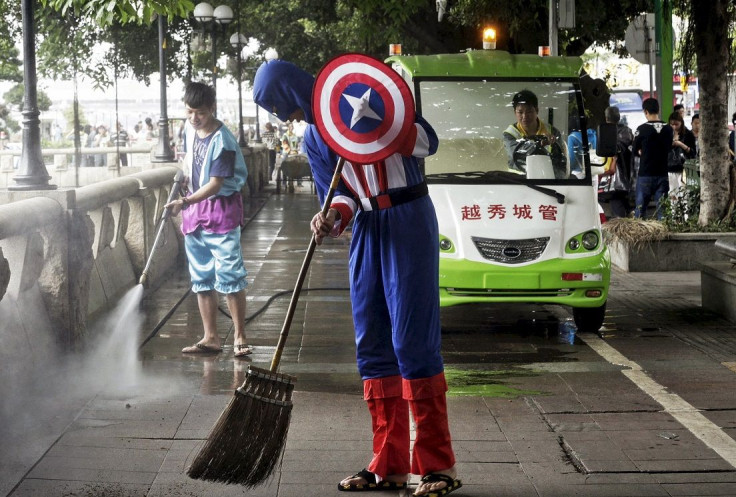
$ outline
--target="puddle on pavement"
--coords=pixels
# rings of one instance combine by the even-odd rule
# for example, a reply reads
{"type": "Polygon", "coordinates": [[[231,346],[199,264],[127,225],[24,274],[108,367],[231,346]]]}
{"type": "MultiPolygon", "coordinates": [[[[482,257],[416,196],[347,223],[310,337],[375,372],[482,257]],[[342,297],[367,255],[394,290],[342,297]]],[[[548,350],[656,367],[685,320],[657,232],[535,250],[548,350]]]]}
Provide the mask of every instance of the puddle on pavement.
{"type": "Polygon", "coordinates": [[[514,370],[466,370],[450,367],[445,367],[445,374],[449,387],[448,396],[475,396],[505,398],[514,398],[529,395],[540,395],[544,392],[538,391],[517,389],[506,384],[503,380],[511,380],[515,378],[537,376],[534,372],[514,370]]]}

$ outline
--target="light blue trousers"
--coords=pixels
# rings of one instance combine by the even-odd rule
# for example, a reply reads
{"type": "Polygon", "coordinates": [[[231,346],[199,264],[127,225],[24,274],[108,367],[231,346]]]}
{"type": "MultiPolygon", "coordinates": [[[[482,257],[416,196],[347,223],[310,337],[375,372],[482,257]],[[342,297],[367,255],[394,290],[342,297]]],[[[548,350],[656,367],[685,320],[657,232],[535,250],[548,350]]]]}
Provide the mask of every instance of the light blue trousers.
{"type": "Polygon", "coordinates": [[[224,294],[236,293],[246,288],[247,284],[246,278],[247,272],[243,263],[242,252],[240,240],[241,234],[241,228],[237,227],[224,234],[210,233],[199,228],[195,232],[185,235],[185,247],[188,260],[193,292],[197,293],[214,290],[224,294]]]}

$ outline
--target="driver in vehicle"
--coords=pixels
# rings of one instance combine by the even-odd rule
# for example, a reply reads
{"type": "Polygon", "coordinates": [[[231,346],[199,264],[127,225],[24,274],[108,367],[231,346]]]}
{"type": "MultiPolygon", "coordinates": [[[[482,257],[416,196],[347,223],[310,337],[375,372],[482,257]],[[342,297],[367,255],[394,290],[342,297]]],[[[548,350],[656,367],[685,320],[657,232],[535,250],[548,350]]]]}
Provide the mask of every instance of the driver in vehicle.
{"type": "Polygon", "coordinates": [[[542,154],[552,156],[552,162],[555,168],[555,176],[564,178],[564,173],[560,176],[559,171],[564,171],[566,166],[560,131],[556,128],[538,118],[539,109],[537,96],[530,90],[525,89],[518,92],[513,96],[512,103],[517,122],[508,126],[503,135],[503,141],[509,160],[509,170],[526,173],[526,156],[542,154]]]}

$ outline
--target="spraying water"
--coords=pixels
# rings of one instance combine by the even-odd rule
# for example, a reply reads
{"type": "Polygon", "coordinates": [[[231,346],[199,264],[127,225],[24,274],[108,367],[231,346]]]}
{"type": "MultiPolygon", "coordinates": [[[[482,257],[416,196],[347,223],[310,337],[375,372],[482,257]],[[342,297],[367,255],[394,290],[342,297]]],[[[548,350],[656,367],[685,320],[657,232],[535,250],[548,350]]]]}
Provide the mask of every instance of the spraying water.
{"type": "Polygon", "coordinates": [[[140,309],[140,305],[143,295],[144,289],[143,285],[139,284],[129,290],[121,299],[117,306],[106,318],[103,324],[99,340],[85,361],[84,372],[98,384],[88,386],[100,388],[104,387],[108,391],[124,391],[137,385],[141,377],[141,364],[138,358],[138,349],[140,333],[143,322],[143,315],[140,309]]]}

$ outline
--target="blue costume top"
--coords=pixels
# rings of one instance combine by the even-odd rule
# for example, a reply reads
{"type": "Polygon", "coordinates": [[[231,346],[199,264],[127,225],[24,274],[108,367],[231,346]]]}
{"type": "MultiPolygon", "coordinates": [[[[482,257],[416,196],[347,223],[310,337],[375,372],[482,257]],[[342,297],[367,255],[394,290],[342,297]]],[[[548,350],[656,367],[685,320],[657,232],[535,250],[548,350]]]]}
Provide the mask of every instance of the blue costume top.
{"type": "MultiPolygon", "coordinates": [[[[377,196],[423,185],[423,178],[417,159],[434,153],[439,145],[436,133],[424,119],[417,115],[414,126],[397,153],[378,163],[363,165],[346,163],[331,207],[339,211],[341,219],[335,224],[332,235],[337,237],[354,218],[350,255],[350,278],[353,314],[356,334],[358,367],[363,379],[382,378],[400,375],[404,380],[424,380],[425,391],[445,388],[443,375],[440,384],[429,380],[444,372],[440,353],[439,292],[438,284],[439,236],[434,207],[428,195],[419,196],[408,202],[386,207],[374,204],[377,196]]],[[[275,60],[263,64],[254,78],[254,102],[286,121],[296,109],[302,109],[309,125],[303,137],[320,201],[324,202],[338,158],[328,147],[313,124],[311,97],[314,78],[291,63],[275,60]]],[[[419,394],[404,391],[405,398],[419,394]]]]}

